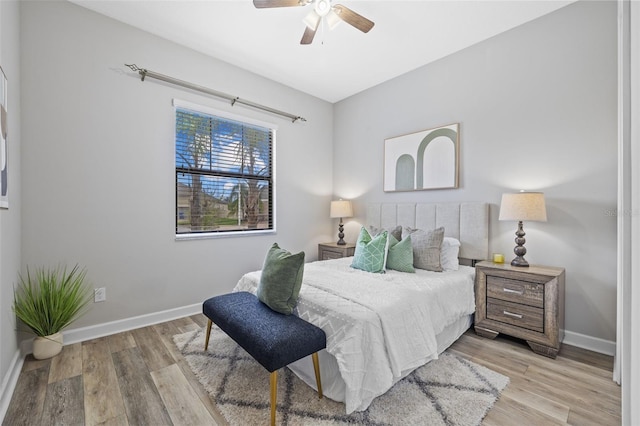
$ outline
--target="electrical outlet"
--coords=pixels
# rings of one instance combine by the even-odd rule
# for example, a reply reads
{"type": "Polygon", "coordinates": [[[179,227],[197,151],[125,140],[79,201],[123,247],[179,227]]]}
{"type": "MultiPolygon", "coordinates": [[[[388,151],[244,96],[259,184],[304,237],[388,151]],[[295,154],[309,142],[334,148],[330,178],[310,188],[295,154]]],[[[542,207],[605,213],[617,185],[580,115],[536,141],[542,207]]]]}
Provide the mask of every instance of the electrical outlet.
{"type": "Polygon", "coordinates": [[[94,289],[94,303],[100,302],[104,302],[106,299],[106,289],[107,288],[103,287],[102,288],[98,288],[94,289]]]}

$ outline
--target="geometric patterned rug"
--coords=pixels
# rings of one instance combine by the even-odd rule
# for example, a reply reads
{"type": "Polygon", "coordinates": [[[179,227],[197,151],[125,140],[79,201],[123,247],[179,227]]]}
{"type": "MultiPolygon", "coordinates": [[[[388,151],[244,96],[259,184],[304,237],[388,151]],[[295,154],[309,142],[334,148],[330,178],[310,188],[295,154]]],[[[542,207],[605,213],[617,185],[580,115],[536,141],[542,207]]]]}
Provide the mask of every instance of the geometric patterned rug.
{"type": "MultiPolygon", "coordinates": [[[[396,384],[388,391],[374,400],[367,410],[346,415],[343,403],[333,401],[326,397],[319,399],[316,391],[307,385],[287,368],[280,370],[278,376],[278,395],[276,421],[278,425],[372,425],[376,426],[407,425],[479,425],[509,381],[508,377],[445,351],[439,358],[419,368],[396,384]]],[[[230,425],[237,426],[268,424],[270,416],[270,400],[269,373],[230,338],[214,325],[212,329],[208,352],[204,352],[204,334],[203,329],[173,336],[174,341],[195,374],[230,425]]]]}

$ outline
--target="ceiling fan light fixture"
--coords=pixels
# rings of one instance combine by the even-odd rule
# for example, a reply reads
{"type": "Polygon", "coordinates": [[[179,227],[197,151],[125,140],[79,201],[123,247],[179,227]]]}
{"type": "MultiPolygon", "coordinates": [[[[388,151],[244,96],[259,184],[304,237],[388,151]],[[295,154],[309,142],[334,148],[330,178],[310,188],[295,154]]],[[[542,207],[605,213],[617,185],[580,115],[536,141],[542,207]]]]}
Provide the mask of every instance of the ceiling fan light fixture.
{"type": "Polygon", "coordinates": [[[321,19],[321,17],[314,9],[309,12],[305,17],[303,21],[308,28],[314,30],[318,27],[319,22],[321,19]]]}
{"type": "Polygon", "coordinates": [[[315,2],[314,9],[317,14],[321,17],[323,17],[327,15],[331,10],[332,9],[330,0],[316,0],[315,2]]]}
{"type": "MultiPolygon", "coordinates": [[[[313,10],[302,19],[305,24],[305,30],[299,44],[306,45],[311,44],[322,21],[326,17],[328,29],[334,29],[340,21],[344,21],[351,26],[364,33],[368,33],[374,27],[375,23],[347,7],[341,4],[333,4],[333,0],[253,0],[253,3],[256,8],[272,8],[302,6],[313,4],[313,10]]],[[[321,29],[324,30],[324,24],[321,29]]]]}
{"type": "Polygon", "coordinates": [[[333,8],[327,13],[326,17],[326,21],[328,25],[330,30],[332,30],[341,22],[341,18],[338,15],[333,8]]]}

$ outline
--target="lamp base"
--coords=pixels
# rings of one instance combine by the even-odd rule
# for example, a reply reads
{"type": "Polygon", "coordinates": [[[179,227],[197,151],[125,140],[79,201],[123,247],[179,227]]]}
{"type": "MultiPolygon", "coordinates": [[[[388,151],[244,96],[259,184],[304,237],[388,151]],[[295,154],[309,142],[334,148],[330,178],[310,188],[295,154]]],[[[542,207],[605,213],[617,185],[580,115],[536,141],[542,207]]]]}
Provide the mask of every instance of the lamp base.
{"type": "Polygon", "coordinates": [[[346,243],[343,238],[344,238],[343,225],[342,218],[340,218],[339,228],[339,232],[338,234],[339,240],[337,241],[337,245],[346,245],[346,243]]]}
{"type": "Polygon", "coordinates": [[[521,256],[518,256],[511,261],[511,265],[517,267],[529,267],[529,263],[521,256]]]}
{"type": "Polygon", "coordinates": [[[519,221],[518,225],[518,229],[515,234],[516,234],[515,241],[517,245],[514,249],[516,256],[511,262],[511,265],[517,267],[528,267],[529,263],[523,258],[526,253],[526,248],[524,247],[525,241],[524,235],[526,235],[523,229],[523,222],[519,221]]]}

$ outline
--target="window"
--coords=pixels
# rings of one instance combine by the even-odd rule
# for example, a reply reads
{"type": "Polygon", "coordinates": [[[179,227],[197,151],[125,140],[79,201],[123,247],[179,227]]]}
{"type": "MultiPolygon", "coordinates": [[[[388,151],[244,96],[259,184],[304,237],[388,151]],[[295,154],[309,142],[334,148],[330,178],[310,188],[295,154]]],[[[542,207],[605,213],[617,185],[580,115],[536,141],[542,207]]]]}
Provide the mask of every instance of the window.
{"type": "Polygon", "coordinates": [[[268,124],[237,118],[231,119],[229,115],[182,102],[176,101],[175,161],[176,183],[176,198],[175,211],[177,236],[200,236],[257,233],[274,231],[274,200],[273,155],[275,136],[275,127],[268,124]]]}

